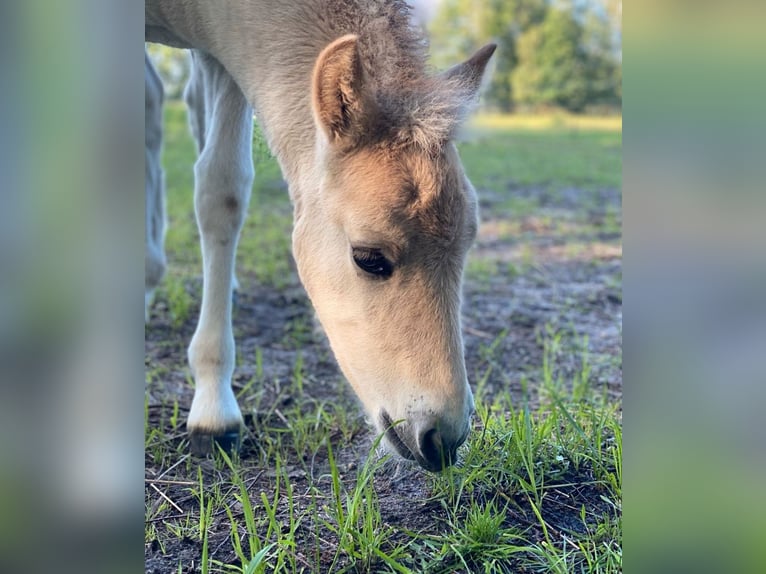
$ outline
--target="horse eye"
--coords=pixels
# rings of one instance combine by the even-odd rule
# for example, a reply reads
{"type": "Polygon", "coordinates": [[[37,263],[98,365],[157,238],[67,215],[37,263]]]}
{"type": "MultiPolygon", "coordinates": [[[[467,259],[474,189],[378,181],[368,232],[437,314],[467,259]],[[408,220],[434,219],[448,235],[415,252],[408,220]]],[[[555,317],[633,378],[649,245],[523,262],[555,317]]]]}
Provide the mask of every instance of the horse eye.
{"type": "Polygon", "coordinates": [[[386,259],[379,250],[367,248],[352,248],[352,254],[355,264],[361,269],[367,273],[374,276],[379,277],[384,279],[390,277],[393,271],[393,264],[386,259]]]}

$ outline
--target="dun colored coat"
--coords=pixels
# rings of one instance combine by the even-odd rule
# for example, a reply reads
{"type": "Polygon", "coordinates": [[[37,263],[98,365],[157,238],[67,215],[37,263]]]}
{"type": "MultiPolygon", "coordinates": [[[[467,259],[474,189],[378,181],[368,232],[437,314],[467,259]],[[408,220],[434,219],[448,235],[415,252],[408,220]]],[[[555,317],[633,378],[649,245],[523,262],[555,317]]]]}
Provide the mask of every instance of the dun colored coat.
{"type": "MultiPolygon", "coordinates": [[[[428,70],[425,40],[411,22],[405,2],[374,0],[229,0],[146,0],[146,40],[193,50],[193,73],[185,93],[199,154],[195,167],[195,208],[202,242],[204,285],[200,319],[187,354],[197,386],[187,424],[193,451],[206,452],[215,440],[231,447],[238,440],[242,419],[231,385],[235,357],[231,318],[235,252],[254,177],[251,143],[254,112],[287,180],[294,209],[293,250],[299,274],[328,337],[336,359],[390,449],[432,471],[454,462],[456,449],[467,437],[474,403],[465,371],[460,315],[462,275],[466,253],[477,231],[477,200],[451,139],[474,101],[494,45],[485,46],[469,60],[437,75],[428,70]]],[[[159,164],[162,87],[147,57],[146,78],[147,304],[164,271],[162,178],[159,164]]]]}

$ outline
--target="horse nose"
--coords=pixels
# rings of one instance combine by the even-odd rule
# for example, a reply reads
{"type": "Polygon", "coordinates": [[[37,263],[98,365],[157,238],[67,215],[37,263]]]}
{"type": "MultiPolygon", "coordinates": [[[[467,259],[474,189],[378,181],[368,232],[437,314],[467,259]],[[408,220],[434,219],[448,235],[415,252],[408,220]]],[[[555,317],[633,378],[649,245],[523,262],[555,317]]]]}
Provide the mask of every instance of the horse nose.
{"type": "Polygon", "coordinates": [[[451,437],[449,433],[443,432],[439,429],[439,424],[423,424],[417,435],[417,444],[419,452],[416,457],[420,465],[427,470],[437,472],[453,464],[456,460],[456,450],[464,441],[468,433],[468,429],[460,435],[451,437]]]}

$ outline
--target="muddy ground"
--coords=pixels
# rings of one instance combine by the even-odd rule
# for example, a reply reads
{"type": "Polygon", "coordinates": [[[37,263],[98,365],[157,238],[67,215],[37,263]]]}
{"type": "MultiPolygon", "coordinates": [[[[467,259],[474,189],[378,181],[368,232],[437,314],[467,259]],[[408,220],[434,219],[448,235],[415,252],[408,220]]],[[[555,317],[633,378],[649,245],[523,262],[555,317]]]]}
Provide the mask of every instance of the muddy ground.
{"type": "MultiPolygon", "coordinates": [[[[507,389],[520,401],[524,385],[534,403],[543,359],[543,339],[561,336],[555,359],[556,370],[566,381],[582,369],[583,348],[587,349],[592,384],[618,402],[622,393],[621,344],[621,287],[620,190],[613,189],[590,191],[570,189],[550,195],[546,190],[509,188],[502,199],[480,190],[482,224],[466,280],[463,313],[467,368],[473,386],[483,379],[487,398],[507,389]],[[517,214],[507,204],[508,197],[535,201],[535,212],[517,214]]],[[[308,410],[314,400],[347,401],[349,412],[360,420],[359,432],[336,448],[339,467],[350,478],[368,453],[373,436],[362,422],[363,414],[347,384],[343,381],[322,333],[313,326],[313,311],[294,273],[286,289],[277,289],[260,285],[251,277],[241,277],[233,316],[238,358],[234,387],[239,390],[256,375],[265,383],[247,393],[255,397],[244,409],[248,430],[241,452],[244,465],[250,459],[254,467],[245,480],[253,493],[272,491],[273,470],[258,466],[261,427],[279,425],[278,420],[261,421],[264,412],[273,418],[281,405],[295,400],[283,392],[300,353],[304,368],[303,386],[308,410]],[[256,364],[256,348],[262,353],[262,363],[256,364]],[[249,407],[258,404],[257,413],[249,407]]],[[[146,367],[160,378],[148,385],[149,424],[166,426],[174,396],[179,400],[179,417],[184,420],[192,398],[185,349],[195,328],[196,310],[182,326],[173,326],[165,303],[161,298],[154,306],[146,331],[146,367]]],[[[422,471],[408,463],[392,463],[374,479],[385,523],[417,531],[434,529],[434,510],[422,471]]],[[[183,572],[199,572],[200,540],[186,537],[146,545],[146,572],[176,572],[181,563],[183,572]]],[[[314,460],[308,466],[299,460],[289,470],[298,506],[308,504],[308,484],[318,485],[326,461],[314,460]]],[[[210,545],[211,558],[225,562],[236,562],[229,540],[226,514],[214,516],[210,545]]],[[[185,477],[184,463],[169,471],[147,457],[146,478],[196,480],[196,471],[185,477]]],[[[198,503],[186,487],[171,488],[164,491],[183,511],[198,512],[198,503]]],[[[202,279],[190,277],[186,285],[197,303],[202,279]]],[[[166,428],[169,442],[179,445],[184,439],[182,430],[166,428]]],[[[158,505],[163,499],[147,484],[147,506],[158,505]]],[[[206,476],[214,481],[217,471],[210,460],[200,462],[206,476]]],[[[598,504],[598,494],[582,491],[583,501],[598,504]]],[[[315,547],[314,534],[305,531],[306,546],[315,547]]],[[[327,544],[328,561],[332,558],[331,544],[327,544]]],[[[178,515],[172,508],[164,516],[178,515]]]]}

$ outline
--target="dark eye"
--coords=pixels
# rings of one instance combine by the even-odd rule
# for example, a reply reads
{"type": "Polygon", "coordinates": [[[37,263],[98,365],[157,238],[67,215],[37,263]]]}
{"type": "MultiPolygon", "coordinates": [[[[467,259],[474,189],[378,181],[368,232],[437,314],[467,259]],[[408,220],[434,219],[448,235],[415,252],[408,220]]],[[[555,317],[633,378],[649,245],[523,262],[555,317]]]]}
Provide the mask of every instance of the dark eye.
{"type": "Polygon", "coordinates": [[[393,271],[393,264],[386,259],[379,250],[368,248],[352,248],[352,254],[355,264],[362,270],[371,275],[382,278],[386,278],[390,277],[393,271]]]}

